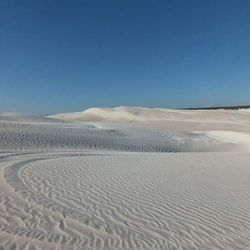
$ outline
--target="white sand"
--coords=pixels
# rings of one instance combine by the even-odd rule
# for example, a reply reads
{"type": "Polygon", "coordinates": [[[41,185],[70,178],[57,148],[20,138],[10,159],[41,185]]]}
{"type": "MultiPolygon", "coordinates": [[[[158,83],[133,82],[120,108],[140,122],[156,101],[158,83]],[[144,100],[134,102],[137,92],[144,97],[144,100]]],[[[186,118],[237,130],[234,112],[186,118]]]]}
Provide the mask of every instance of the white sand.
{"type": "Polygon", "coordinates": [[[0,114],[0,247],[7,249],[250,249],[250,167],[250,113],[246,111],[187,111],[120,107],[113,109],[92,109],[74,114],[62,114],[47,118],[29,115],[4,113],[0,114]]]}

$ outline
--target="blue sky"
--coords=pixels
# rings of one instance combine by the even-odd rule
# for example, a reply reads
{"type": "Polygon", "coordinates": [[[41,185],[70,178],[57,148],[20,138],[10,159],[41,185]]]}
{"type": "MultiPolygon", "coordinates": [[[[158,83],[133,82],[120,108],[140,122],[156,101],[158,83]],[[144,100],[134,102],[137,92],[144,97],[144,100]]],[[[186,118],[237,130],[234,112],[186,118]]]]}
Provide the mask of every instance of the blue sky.
{"type": "Polygon", "coordinates": [[[250,104],[250,0],[211,0],[207,1],[193,0],[158,0],[128,0],[124,1],[110,0],[101,1],[93,0],[16,1],[2,0],[0,4],[0,111],[8,111],[42,113],[49,113],[79,111],[89,107],[127,105],[157,107],[187,107],[244,104],[250,104]]]}

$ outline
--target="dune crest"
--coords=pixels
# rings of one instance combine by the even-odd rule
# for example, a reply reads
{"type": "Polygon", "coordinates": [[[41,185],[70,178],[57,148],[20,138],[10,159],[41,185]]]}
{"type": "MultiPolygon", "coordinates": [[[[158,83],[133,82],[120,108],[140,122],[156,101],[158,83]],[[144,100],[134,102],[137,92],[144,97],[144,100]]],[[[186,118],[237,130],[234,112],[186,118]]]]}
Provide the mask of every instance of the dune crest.
{"type": "Polygon", "coordinates": [[[138,122],[140,121],[145,122],[149,121],[180,120],[184,121],[189,120],[198,121],[202,120],[203,121],[211,120],[212,121],[217,120],[222,121],[224,120],[230,122],[231,120],[231,115],[234,119],[239,118],[249,123],[249,112],[244,111],[240,110],[187,110],[175,109],[153,108],[136,107],[118,106],[120,107],[108,108],[91,108],[80,112],[66,113],[51,115],[49,117],[68,120],[89,121],[119,121],[123,122],[125,121],[132,122],[130,121],[138,122]]]}

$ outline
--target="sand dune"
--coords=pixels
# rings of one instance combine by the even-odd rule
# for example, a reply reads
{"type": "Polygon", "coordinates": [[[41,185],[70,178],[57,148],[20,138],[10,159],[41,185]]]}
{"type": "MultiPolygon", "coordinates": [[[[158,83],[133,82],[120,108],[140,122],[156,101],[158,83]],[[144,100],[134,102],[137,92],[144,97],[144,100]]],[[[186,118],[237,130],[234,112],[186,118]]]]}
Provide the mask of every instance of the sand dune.
{"type": "Polygon", "coordinates": [[[92,122],[101,121],[105,123],[129,123],[140,127],[157,129],[169,133],[169,132],[178,137],[182,138],[183,144],[188,144],[188,149],[180,150],[178,151],[210,151],[214,149],[216,151],[220,150],[217,145],[209,145],[205,146],[200,144],[196,145],[195,141],[197,142],[205,139],[209,139],[224,144],[221,150],[237,150],[236,144],[241,152],[241,150],[249,151],[250,141],[250,124],[249,111],[248,109],[236,110],[177,110],[154,108],[128,107],[117,107],[115,108],[92,108],[81,112],[60,114],[53,115],[49,117],[70,121],[79,121],[92,122]],[[203,138],[196,138],[199,133],[203,138]],[[186,138],[193,139],[194,141],[189,140],[186,138]]]}
{"type": "Polygon", "coordinates": [[[210,111],[188,111],[121,107],[113,109],[91,109],[77,114],[57,115],[46,117],[22,114],[0,113],[0,249],[132,249],[250,249],[250,202],[249,198],[250,156],[250,119],[248,111],[226,111],[222,110],[210,111]]]}
{"type": "Polygon", "coordinates": [[[247,109],[245,110],[189,110],[154,108],[128,107],[117,107],[113,108],[92,108],[85,110],[81,112],[70,113],[66,113],[51,115],[49,117],[67,120],[90,121],[96,121],[129,122],[140,122],[161,121],[176,121],[207,122],[218,122],[235,123],[240,122],[245,124],[250,125],[249,117],[249,113],[247,109]]]}
{"type": "MultiPolygon", "coordinates": [[[[31,151],[43,150],[47,151],[62,149],[66,150],[83,149],[100,149],[121,151],[152,152],[193,152],[197,151],[201,152],[210,151],[237,151],[239,147],[241,150],[241,140],[238,142],[222,139],[212,136],[212,131],[205,131],[198,133],[193,126],[194,131],[183,131],[179,129],[174,131],[169,131],[164,128],[159,129],[155,126],[135,123],[131,124],[122,123],[100,122],[84,122],[63,121],[51,118],[17,114],[0,116],[0,146],[1,150],[33,150],[31,151]]],[[[244,139],[244,144],[248,144],[248,140],[244,139]]],[[[241,132],[241,137],[247,132],[241,132]]]]}

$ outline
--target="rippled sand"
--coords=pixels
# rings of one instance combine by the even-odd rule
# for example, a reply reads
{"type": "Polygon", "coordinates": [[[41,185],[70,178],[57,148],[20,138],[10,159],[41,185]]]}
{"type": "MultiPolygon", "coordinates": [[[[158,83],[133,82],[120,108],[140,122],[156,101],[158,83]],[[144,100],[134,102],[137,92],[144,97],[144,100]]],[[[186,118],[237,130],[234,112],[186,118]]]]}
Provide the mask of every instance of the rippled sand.
{"type": "MultiPolygon", "coordinates": [[[[224,130],[215,130],[216,118],[210,128],[208,123],[203,131],[198,121],[192,130],[185,127],[181,130],[177,125],[175,130],[166,127],[175,120],[160,122],[153,126],[150,122],[123,123],[99,121],[78,122],[16,114],[0,114],[0,249],[155,249],[250,249],[250,243],[250,171],[249,164],[250,160],[247,121],[250,112],[232,116],[232,111],[227,119],[223,110],[223,120],[230,120],[235,129],[231,130],[227,126],[224,130]],[[236,129],[236,124],[241,124],[240,128],[236,129]]],[[[224,122],[218,120],[218,128],[224,122]]]]}

